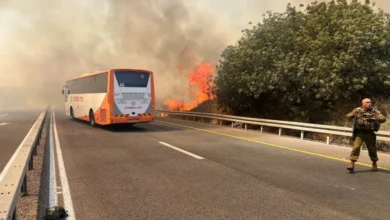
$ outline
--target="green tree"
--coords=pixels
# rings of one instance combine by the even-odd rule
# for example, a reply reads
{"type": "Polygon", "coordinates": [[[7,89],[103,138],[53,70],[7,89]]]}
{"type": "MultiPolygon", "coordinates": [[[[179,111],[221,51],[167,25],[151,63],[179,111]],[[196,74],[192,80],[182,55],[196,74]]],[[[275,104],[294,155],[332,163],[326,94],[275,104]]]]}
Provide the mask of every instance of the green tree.
{"type": "Polygon", "coordinates": [[[236,45],[227,47],[223,52],[218,67],[218,74],[215,81],[219,106],[231,109],[237,114],[243,114],[249,111],[266,114],[275,111],[280,119],[295,117],[305,118],[309,121],[319,120],[318,114],[311,118],[318,111],[326,113],[331,110],[335,103],[364,96],[389,97],[390,91],[390,16],[382,11],[376,12],[367,0],[365,5],[353,0],[349,5],[346,0],[336,0],[325,3],[313,2],[302,11],[288,4],[284,13],[267,13],[262,22],[250,29],[243,30],[243,35],[236,45]]]}

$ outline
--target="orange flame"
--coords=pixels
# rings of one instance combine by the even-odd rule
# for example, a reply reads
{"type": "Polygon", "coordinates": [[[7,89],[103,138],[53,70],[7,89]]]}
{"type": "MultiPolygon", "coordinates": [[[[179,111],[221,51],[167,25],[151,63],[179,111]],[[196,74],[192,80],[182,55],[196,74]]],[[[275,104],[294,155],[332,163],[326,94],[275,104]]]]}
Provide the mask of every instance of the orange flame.
{"type": "Polygon", "coordinates": [[[169,99],[164,101],[164,103],[170,111],[187,111],[193,109],[203,102],[209,100],[213,100],[216,96],[211,92],[211,88],[215,86],[211,80],[212,76],[213,76],[214,72],[212,65],[206,62],[202,62],[193,71],[188,74],[188,82],[191,86],[195,86],[196,91],[194,97],[193,96],[194,101],[189,103],[185,103],[184,101],[176,99],[169,99]]]}

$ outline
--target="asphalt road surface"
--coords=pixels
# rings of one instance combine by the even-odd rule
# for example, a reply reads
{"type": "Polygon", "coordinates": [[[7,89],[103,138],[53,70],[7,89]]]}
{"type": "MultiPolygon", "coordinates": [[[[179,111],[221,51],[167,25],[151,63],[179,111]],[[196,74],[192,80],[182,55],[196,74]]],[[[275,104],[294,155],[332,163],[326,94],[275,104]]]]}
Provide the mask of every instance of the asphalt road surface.
{"type": "Polygon", "coordinates": [[[42,112],[44,112],[44,109],[40,110],[26,111],[0,111],[0,173],[6,165],[29,131],[42,112]]]}
{"type": "MultiPolygon", "coordinates": [[[[248,141],[158,122],[136,125],[131,128],[124,127],[116,128],[92,128],[86,123],[73,121],[64,116],[63,112],[56,112],[58,133],[75,213],[77,219],[238,219],[388,219],[390,211],[387,207],[390,200],[390,172],[363,172],[353,175],[346,172],[347,163],[320,157],[310,157],[306,154],[268,146],[248,141]]],[[[178,120],[160,119],[178,124],[183,123],[178,120]]]]}

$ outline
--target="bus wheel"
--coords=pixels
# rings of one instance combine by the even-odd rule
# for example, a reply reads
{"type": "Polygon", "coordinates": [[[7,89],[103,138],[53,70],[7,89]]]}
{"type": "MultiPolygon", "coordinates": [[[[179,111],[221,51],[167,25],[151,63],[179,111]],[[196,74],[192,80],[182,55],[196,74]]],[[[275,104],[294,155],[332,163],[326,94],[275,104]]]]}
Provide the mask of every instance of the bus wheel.
{"type": "Polygon", "coordinates": [[[94,114],[91,110],[89,116],[90,121],[90,125],[93,127],[95,127],[95,121],[94,114]]]}

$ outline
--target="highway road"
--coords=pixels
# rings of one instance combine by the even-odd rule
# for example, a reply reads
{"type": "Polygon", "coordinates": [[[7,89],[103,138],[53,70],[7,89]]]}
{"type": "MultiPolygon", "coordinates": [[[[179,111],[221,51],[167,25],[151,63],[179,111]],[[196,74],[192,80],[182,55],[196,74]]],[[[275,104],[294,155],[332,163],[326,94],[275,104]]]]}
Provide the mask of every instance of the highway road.
{"type": "MultiPolygon", "coordinates": [[[[347,163],[322,156],[315,156],[304,153],[266,145],[230,135],[224,135],[211,131],[215,126],[169,119],[161,119],[157,122],[137,125],[133,127],[93,128],[86,123],[69,120],[62,111],[56,111],[56,124],[61,149],[71,196],[65,199],[67,204],[73,204],[76,219],[388,219],[390,211],[387,207],[390,197],[390,176],[388,171],[370,172],[368,167],[358,165],[359,173],[349,174],[346,169],[347,163]]],[[[235,135],[243,135],[239,131],[235,135]]]]}
{"type": "Polygon", "coordinates": [[[44,110],[43,108],[39,110],[27,111],[0,111],[0,164],[0,173],[6,165],[29,131],[39,116],[44,110]]]}

